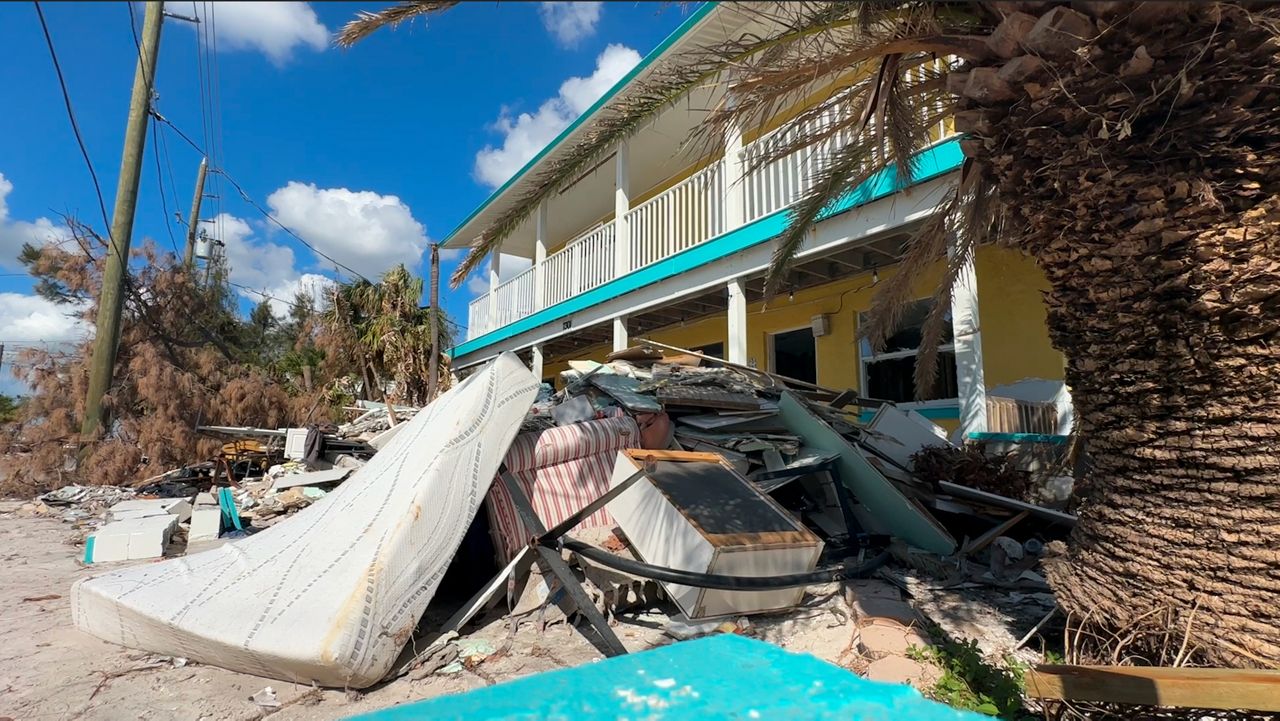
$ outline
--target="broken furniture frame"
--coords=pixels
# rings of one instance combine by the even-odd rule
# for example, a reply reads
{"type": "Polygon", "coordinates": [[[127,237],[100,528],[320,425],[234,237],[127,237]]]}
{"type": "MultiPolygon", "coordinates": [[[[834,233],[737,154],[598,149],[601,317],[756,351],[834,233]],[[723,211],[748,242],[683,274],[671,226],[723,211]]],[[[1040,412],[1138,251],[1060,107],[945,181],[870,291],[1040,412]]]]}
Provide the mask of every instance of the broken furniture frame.
{"type": "Polygon", "coordinates": [[[798,587],[865,577],[887,562],[891,554],[887,548],[859,564],[851,561],[837,567],[820,568],[810,572],[783,576],[736,576],[698,573],[652,565],[618,556],[591,545],[563,537],[579,523],[619,496],[647,474],[658,452],[635,451],[645,460],[636,472],[548,531],[544,527],[522,487],[503,465],[498,476],[511,497],[515,510],[531,536],[528,542],[503,569],[440,628],[433,641],[391,673],[401,675],[412,669],[493,601],[502,587],[510,584],[536,562],[544,573],[557,579],[600,638],[606,656],[616,656],[627,652],[561,556],[561,549],[567,549],[603,566],[652,580],[722,590],[763,590],[798,587]]]}

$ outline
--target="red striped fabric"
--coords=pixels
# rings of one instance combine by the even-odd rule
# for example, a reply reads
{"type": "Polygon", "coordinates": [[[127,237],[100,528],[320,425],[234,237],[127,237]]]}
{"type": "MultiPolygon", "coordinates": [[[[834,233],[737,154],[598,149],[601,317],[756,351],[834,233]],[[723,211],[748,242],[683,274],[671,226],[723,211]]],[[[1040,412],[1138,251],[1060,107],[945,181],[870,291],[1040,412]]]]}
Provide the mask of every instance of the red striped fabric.
{"type": "MultiPolygon", "coordinates": [[[[505,464],[530,499],[536,513],[546,528],[552,527],[607,492],[618,449],[639,446],[639,430],[633,419],[617,408],[611,417],[519,435],[513,442],[504,460],[505,464]]],[[[526,544],[531,535],[519,521],[510,497],[500,480],[495,479],[487,496],[490,522],[498,538],[496,545],[504,563],[510,560],[518,549],[526,544]]],[[[576,528],[611,526],[614,522],[605,508],[585,518],[576,528]]]]}

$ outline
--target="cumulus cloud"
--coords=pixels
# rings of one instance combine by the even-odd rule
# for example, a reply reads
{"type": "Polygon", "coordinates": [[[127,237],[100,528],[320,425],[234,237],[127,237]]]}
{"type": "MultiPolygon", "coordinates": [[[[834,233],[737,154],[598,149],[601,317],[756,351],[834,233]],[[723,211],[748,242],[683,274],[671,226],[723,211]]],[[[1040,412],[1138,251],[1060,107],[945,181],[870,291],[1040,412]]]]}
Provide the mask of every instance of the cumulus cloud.
{"type": "MultiPolygon", "coordinates": [[[[219,46],[227,49],[240,50],[255,50],[263,53],[277,66],[285,64],[299,47],[307,47],[322,52],[329,44],[330,32],[319,20],[314,10],[305,2],[259,2],[221,1],[209,6],[214,7],[211,20],[205,16],[202,4],[196,4],[196,14],[216,32],[219,46]]],[[[197,27],[187,23],[179,23],[184,26],[197,27]]]]}
{"type": "Polygon", "coordinates": [[[594,73],[585,77],[571,77],[562,83],[557,96],[544,101],[535,113],[522,113],[514,117],[505,109],[492,127],[505,137],[501,147],[487,146],[476,154],[474,176],[478,181],[491,187],[500,186],[615,84],[640,61],[641,57],[635,50],[618,44],[611,44],[598,56],[594,73]]]}
{"type": "Polygon", "coordinates": [[[544,26],[561,46],[574,47],[583,39],[595,34],[597,24],[600,18],[603,2],[542,2],[540,6],[540,14],[544,26]]]}
{"type": "Polygon", "coordinates": [[[254,303],[267,300],[276,316],[287,317],[292,302],[299,291],[305,292],[319,307],[327,289],[335,282],[321,274],[301,273],[297,268],[293,248],[255,237],[255,229],[245,220],[222,212],[214,218],[201,222],[201,228],[211,237],[223,241],[229,280],[235,284],[236,293],[254,303]]]}
{"type": "Polygon", "coordinates": [[[18,260],[23,244],[28,243],[38,246],[50,242],[55,242],[69,237],[68,229],[43,217],[31,222],[11,219],[6,198],[15,186],[0,172],[0,267],[20,271],[22,267],[18,260]]]}
{"type": "MultiPolygon", "coordinates": [[[[338,188],[321,189],[314,185],[292,181],[267,197],[267,203],[276,219],[322,252],[335,258],[365,276],[374,279],[396,264],[401,263],[412,269],[417,267],[428,244],[425,228],[413,216],[408,206],[396,196],[338,188]]],[[[318,258],[321,265],[329,262],[318,258]]]]}
{"type": "MultiPolygon", "coordinates": [[[[499,271],[499,283],[504,282],[523,272],[532,266],[532,259],[508,254],[501,254],[501,259],[499,271]]],[[[487,259],[481,267],[469,276],[466,285],[467,289],[472,293],[473,297],[487,293],[489,289],[489,275],[491,263],[487,259]]]]}
{"type": "Polygon", "coordinates": [[[81,340],[90,334],[91,327],[78,317],[84,311],[83,306],[76,304],[58,304],[36,295],[31,295],[9,292],[0,292],[0,338],[45,343],[61,343],[81,340]]]}

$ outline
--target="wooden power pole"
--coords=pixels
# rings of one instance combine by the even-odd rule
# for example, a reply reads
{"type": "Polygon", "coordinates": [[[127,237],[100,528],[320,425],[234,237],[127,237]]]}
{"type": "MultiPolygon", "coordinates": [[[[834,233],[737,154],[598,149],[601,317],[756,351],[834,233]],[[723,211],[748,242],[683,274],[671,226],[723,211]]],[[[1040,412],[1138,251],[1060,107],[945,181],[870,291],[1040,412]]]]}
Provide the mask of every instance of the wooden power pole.
{"type": "Polygon", "coordinates": [[[97,316],[95,336],[81,436],[84,442],[93,440],[102,424],[102,399],[110,387],[119,341],[126,274],[152,95],[162,23],[163,1],[149,0],[146,6],[124,140],[120,171],[97,316]]]}
{"type": "Polygon", "coordinates": [[[431,354],[429,360],[428,401],[434,401],[438,394],[439,388],[440,329],[439,324],[439,246],[433,242],[431,246],[430,269],[430,289],[429,293],[431,354]]]}
{"type": "Polygon", "coordinates": [[[202,158],[198,171],[195,187],[195,193],[193,198],[191,212],[188,223],[188,229],[184,260],[184,264],[189,271],[193,266],[195,243],[197,236],[204,185],[207,168],[207,158],[202,158]]]}

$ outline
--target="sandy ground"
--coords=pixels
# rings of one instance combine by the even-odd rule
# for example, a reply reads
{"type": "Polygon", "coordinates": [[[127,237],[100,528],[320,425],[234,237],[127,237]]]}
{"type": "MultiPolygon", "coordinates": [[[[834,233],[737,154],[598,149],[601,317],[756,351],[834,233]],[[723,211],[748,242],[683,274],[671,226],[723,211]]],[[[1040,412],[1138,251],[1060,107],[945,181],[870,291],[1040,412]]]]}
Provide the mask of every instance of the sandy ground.
{"type": "MultiPolygon", "coordinates": [[[[602,657],[578,631],[562,623],[540,633],[535,623],[522,623],[512,637],[508,622],[495,613],[469,628],[469,637],[488,639],[499,651],[475,668],[450,675],[433,675],[419,680],[403,677],[362,693],[304,687],[194,663],[176,666],[172,660],[109,644],[73,628],[68,600],[71,583],[101,570],[80,565],[74,529],[56,518],[14,516],[11,512],[18,504],[0,501],[0,605],[3,621],[0,631],[0,719],[257,719],[267,715],[249,697],[271,685],[283,707],[269,714],[272,719],[337,719],[410,701],[477,688],[521,676],[590,662],[602,657]]],[[[755,633],[769,641],[853,668],[858,663],[850,654],[853,626],[831,589],[815,589],[803,608],[785,616],[752,618],[755,633]]],[[[661,615],[621,616],[615,631],[629,650],[636,651],[671,642],[662,634],[661,615]]]]}

